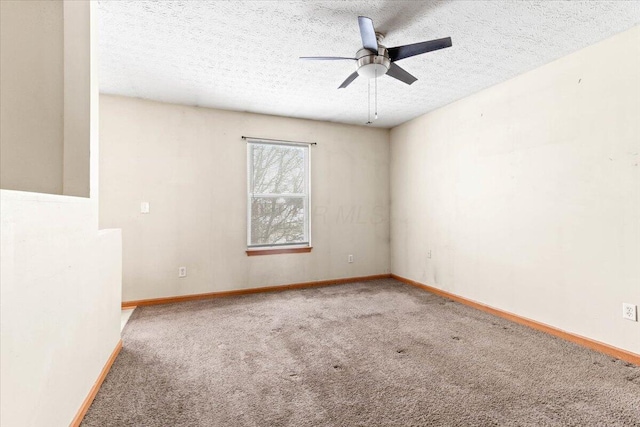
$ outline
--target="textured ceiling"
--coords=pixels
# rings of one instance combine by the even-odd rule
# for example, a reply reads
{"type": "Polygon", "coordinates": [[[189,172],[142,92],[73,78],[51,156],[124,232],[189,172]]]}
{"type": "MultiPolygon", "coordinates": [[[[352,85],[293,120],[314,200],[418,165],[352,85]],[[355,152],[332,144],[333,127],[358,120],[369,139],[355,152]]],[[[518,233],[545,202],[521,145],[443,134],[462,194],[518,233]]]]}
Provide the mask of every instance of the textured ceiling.
{"type": "Polygon", "coordinates": [[[402,60],[398,64],[417,77],[418,81],[409,86],[387,76],[377,79],[379,117],[374,126],[391,127],[490,86],[501,82],[620,32],[640,23],[640,1],[407,1],[171,1],[152,2],[138,1],[99,1],[100,86],[102,92],[175,103],[364,125],[368,114],[367,80],[359,77],[346,89],[336,89],[356,67],[351,61],[300,61],[299,56],[353,56],[361,46],[357,15],[372,17],[377,30],[386,34],[383,44],[388,47],[451,36],[454,47],[402,60]]]}

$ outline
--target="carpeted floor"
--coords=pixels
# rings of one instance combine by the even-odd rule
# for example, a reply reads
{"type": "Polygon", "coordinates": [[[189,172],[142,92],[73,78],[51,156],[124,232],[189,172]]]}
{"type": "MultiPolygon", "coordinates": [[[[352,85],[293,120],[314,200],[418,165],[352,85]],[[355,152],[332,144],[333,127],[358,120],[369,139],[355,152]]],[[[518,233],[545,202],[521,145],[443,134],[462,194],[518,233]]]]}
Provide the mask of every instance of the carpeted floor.
{"type": "Polygon", "coordinates": [[[389,279],[370,282],[138,308],[123,331],[124,346],[84,420],[82,426],[521,426],[640,426],[640,368],[389,279]]]}

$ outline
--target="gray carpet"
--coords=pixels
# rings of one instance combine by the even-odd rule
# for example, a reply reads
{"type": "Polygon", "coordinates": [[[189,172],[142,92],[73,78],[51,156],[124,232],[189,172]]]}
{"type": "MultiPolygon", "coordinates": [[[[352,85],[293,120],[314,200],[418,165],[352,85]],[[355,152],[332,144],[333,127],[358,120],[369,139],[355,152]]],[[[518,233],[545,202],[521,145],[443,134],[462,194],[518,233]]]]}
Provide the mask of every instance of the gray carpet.
{"type": "Polygon", "coordinates": [[[640,368],[389,279],[369,282],[138,308],[123,331],[124,346],[81,425],[86,426],[523,426],[640,426],[640,368]]]}

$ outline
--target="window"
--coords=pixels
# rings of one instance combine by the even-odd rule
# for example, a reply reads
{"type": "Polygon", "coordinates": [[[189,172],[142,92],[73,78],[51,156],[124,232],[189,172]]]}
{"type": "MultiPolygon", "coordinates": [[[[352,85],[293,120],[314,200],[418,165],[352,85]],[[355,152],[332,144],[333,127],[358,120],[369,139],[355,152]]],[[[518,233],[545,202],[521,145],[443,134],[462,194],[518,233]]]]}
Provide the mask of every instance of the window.
{"type": "Polygon", "coordinates": [[[310,178],[310,156],[308,144],[296,144],[281,142],[267,142],[255,139],[248,139],[248,247],[253,248],[303,246],[310,246],[310,226],[309,222],[310,202],[309,198],[310,178]]]}

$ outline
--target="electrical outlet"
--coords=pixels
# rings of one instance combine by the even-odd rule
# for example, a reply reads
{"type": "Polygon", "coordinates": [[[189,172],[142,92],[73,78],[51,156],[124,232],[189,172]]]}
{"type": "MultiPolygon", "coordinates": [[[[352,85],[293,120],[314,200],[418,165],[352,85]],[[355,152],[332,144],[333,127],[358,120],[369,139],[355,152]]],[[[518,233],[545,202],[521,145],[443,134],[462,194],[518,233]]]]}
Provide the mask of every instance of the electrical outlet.
{"type": "Polygon", "coordinates": [[[179,278],[183,278],[187,276],[187,267],[179,267],[178,276],[179,278]]]}
{"type": "Polygon", "coordinates": [[[150,206],[149,202],[141,202],[141,206],[140,211],[142,214],[148,214],[150,211],[150,206]]]}
{"type": "Polygon", "coordinates": [[[348,257],[348,263],[353,263],[354,261],[353,255],[351,254],[349,254],[348,257]]]}
{"type": "Polygon", "coordinates": [[[430,259],[432,258],[432,251],[430,250],[428,250],[427,254],[427,258],[430,259]]]}
{"type": "Polygon", "coordinates": [[[633,321],[637,321],[637,306],[633,304],[625,303],[623,303],[623,318],[633,321]]]}

